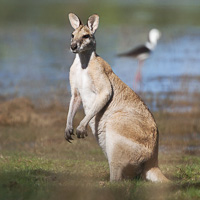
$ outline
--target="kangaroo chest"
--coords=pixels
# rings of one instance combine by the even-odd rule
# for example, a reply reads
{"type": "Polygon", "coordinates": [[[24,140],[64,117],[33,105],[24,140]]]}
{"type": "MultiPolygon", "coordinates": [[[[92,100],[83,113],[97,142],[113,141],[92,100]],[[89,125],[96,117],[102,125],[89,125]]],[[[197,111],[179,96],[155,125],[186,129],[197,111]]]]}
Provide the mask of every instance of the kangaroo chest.
{"type": "Polygon", "coordinates": [[[93,104],[95,100],[96,95],[95,93],[95,89],[91,77],[88,72],[88,68],[83,69],[80,65],[81,64],[77,64],[76,67],[75,78],[74,76],[75,82],[75,86],[78,90],[80,94],[82,101],[82,102],[83,105],[86,115],[89,109],[93,104]]]}

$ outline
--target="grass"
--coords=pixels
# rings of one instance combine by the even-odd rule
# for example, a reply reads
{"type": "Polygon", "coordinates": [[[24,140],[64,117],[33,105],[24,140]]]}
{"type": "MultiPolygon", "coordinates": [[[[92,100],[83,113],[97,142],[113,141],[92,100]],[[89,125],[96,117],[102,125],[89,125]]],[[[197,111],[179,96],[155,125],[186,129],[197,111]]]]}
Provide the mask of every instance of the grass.
{"type": "MultiPolygon", "coordinates": [[[[181,146],[194,145],[200,145],[197,141],[193,140],[185,141],[180,138],[175,140],[167,138],[166,136],[181,135],[181,130],[171,131],[175,125],[174,123],[171,129],[166,129],[164,125],[169,126],[174,120],[174,114],[162,114],[156,113],[155,117],[161,130],[160,142],[160,146],[177,146],[170,151],[160,151],[159,156],[159,164],[162,171],[173,183],[167,184],[157,184],[144,181],[139,178],[132,180],[113,183],[109,183],[109,167],[106,159],[91,133],[84,139],[77,139],[76,136],[71,144],[64,140],[64,131],[66,116],[65,109],[57,106],[44,109],[37,110],[29,103],[21,99],[23,106],[16,107],[11,106],[16,103],[19,105],[19,100],[7,104],[3,104],[3,108],[9,110],[12,121],[3,120],[4,124],[0,124],[0,200],[31,200],[78,199],[90,200],[113,199],[172,199],[180,199],[187,200],[200,198],[200,158],[198,152],[192,154],[185,151],[177,151],[181,146]],[[16,116],[16,114],[22,118],[22,122],[12,116],[10,108],[16,116]],[[30,120],[23,120],[27,118],[24,113],[28,115],[30,120]]],[[[83,116],[83,113],[79,113],[75,118],[75,125],[76,127],[83,116]]],[[[0,119],[8,117],[3,109],[0,109],[0,119]]],[[[188,123],[188,130],[192,132],[199,128],[192,129],[195,120],[192,120],[191,128],[188,123]]],[[[182,113],[175,118],[181,121],[182,113]]],[[[185,126],[179,126],[180,129],[184,127],[185,126]]]]}
{"type": "Polygon", "coordinates": [[[200,172],[199,168],[200,164],[200,158],[196,156],[178,154],[174,155],[163,153],[159,155],[160,166],[163,172],[168,178],[172,180],[172,184],[155,184],[138,179],[129,181],[124,181],[117,183],[109,183],[109,171],[108,164],[104,156],[93,137],[89,136],[87,139],[81,140],[75,139],[72,144],[67,143],[62,136],[61,128],[39,128],[27,126],[21,127],[1,127],[1,133],[3,130],[5,139],[1,137],[0,172],[0,199],[4,199],[8,200],[15,199],[97,199],[187,199],[196,199],[200,198],[200,172]],[[28,137],[23,137],[21,135],[32,134],[36,136],[28,137]],[[13,133],[11,137],[5,136],[10,133],[13,133]]]}
{"type": "MultiPolygon", "coordinates": [[[[130,199],[134,198],[139,199],[198,199],[200,196],[199,190],[200,184],[199,180],[200,176],[199,169],[200,159],[194,156],[179,158],[179,157],[167,160],[170,164],[162,164],[161,167],[164,173],[168,175],[173,180],[173,184],[154,184],[140,180],[126,181],[115,183],[108,182],[109,174],[108,166],[106,161],[100,162],[97,160],[92,161],[88,160],[83,160],[79,161],[65,158],[66,159],[59,158],[49,159],[43,156],[37,156],[33,154],[22,153],[12,154],[7,153],[1,155],[0,164],[0,178],[1,182],[0,187],[0,199],[65,199],[130,199]],[[185,164],[185,159],[189,164],[185,164]],[[177,166],[173,165],[177,162],[177,166]]],[[[78,151],[74,154],[81,154],[78,151]]]]}

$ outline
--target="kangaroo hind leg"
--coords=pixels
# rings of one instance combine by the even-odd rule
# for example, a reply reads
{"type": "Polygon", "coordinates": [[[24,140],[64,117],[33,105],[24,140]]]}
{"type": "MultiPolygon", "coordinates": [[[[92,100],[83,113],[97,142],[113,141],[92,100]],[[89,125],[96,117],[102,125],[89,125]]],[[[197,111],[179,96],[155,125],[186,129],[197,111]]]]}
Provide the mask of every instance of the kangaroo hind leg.
{"type": "Polygon", "coordinates": [[[110,129],[106,134],[106,152],[109,164],[110,170],[110,180],[113,181],[118,181],[124,179],[132,179],[136,176],[142,172],[142,164],[144,159],[142,155],[144,154],[142,146],[136,143],[121,135],[117,132],[114,130],[110,129]]]}

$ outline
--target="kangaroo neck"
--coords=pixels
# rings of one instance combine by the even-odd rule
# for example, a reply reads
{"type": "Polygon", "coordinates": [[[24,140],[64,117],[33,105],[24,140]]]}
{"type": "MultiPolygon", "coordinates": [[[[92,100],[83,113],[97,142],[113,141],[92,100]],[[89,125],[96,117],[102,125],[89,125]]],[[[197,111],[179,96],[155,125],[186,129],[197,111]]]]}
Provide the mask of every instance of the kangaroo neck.
{"type": "Polygon", "coordinates": [[[80,61],[82,69],[86,69],[87,68],[89,63],[92,58],[96,56],[96,52],[95,51],[87,50],[89,51],[84,51],[76,54],[76,59],[77,57],[80,61]]]}

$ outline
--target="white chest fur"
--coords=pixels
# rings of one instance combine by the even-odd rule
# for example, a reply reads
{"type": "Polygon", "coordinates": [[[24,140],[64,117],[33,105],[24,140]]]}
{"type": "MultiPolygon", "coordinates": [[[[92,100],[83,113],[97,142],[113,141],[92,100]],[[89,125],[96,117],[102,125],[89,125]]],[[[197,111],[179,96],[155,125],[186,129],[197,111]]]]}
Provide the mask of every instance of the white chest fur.
{"type": "Polygon", "coordinates": [[[88,68],[82,68],[82,66],[78,57],[76,57],[74,64],[75,71],[73,79],[75,80],[75,86],[78,90],[80,94],[86,115],[89,109],[92,105],[94,103],[96,94],[95,93],[93,82],[91,78],[91,77],[88,72],[88,68]]]}

